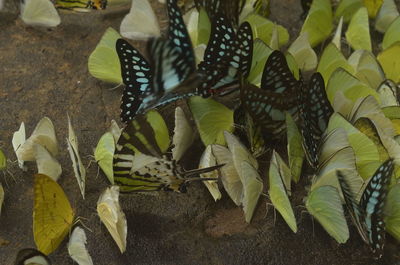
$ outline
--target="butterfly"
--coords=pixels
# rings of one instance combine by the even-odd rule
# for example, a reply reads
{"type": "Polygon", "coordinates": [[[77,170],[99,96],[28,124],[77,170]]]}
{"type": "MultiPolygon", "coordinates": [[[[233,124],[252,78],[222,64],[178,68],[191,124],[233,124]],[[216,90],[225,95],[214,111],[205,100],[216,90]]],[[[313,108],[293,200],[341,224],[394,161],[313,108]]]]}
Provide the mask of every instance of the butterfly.
{"type": "Polygon", "coordinates": [[[66,9],[85,12],[84,10],[86,9],[90,9],[101,10],[106,8],[107,4],[107,0],[86,0],[88,1],[80,0],[55,0],[54,2],[56,7],[62,9],[66,9]]]}
{"type": "Polygon", "coordinates": [[[40,251],[47,255],[56,250],[65,237],[69,232],[71,227],[73,226],[74,216],[74,212],[63,190],[60,185],[48,176],[41,174],[35,174],[34,195],[33,229],[33,231],[35,244],[40,251]]]}
{"type": "Polygon", "coordinates": [[[382,257],[385,238],[385,225],[383,215],[383,211],[388,188],[388,184],[394,168],[394,164],[392,159],[389,159],[382,164],[376,171],[369,181],[358,204],[345,177],[342,172],[337,171],[338,180],[343,193],[347,208],[350,213],[351,218],[363,240],[365,242],[370,245],[375,257],[378,258],[382,257]]]}
{"type": "MultiPolygon", "coordinates": [[[[181,135],[178,137],[174,137],[172,146],[179,147],[179,155],[172,148],[172,153],[167,151],[171,148],[168,130],[164,120],[158,112],[152,110],[144,114],[139,114],[130,122],[123,131],[118,141],[113,159],[114,182],[121,187],[121,192],[146,191],[156,191],[160,190],[182,192],[186,192],[186,187],[189,182],[197,180],[209,180],[211,179],[195,177],[194,176],[214,170],[222,165],[192,170],[185,170],[178,162],[184,151],[188,148],[192,141],[185,140],[193,133],[186,130],[191,130],[191,126],[181,126],[177,124],[175,130],[184,130],[174,135],[181,135]]],[[[177,115],[183,115],[176,112],[176,121],[182,121],[183,119],[177,115]]]]}
{"type": "Polygon", "coordinates": [[[53,4],[50,0],[22,0],[21,3],[21,14],[20,14],[22,21],[28,25],[34,26],[45,27],[56,27],[61,23],[61,19],[56,9],[53,4]]]}
{"type": "Polygon", "coordinates": [[[309,162],[315,170],[318,166],[318,152],[320,139],[328,125],[329,119],[334,111],[327,97],[323,78],[320,73],[316,72],[312,76],[309,82],[308,90],[306,86],[302,84],[300,94],[298,95],[299,101],[300,116],[301,126],[300,126],[303,139],[303,147],[306,152],[306,156],[309,162]]]}
{"type": "Polygon", "coordinates": [[[93,265],[93,262],[91,257],[86,247],[87,241],[87,239],[85,231],[80,227],[75,227],[70,237],[68,244],[68,252],[70,256],[73,260],[79,264],[86,265],[93,265]]]}
{"type": "Polygon", "coordinates": [[[126,251],[127,229],[127,220],[125,215],[121,208],[119,201],[119,194],[120,194],[118,186],[112,186],[107,188],[103,191],[98,200],[97,205],[97,212],[100,219],[106,227],[109,232],[122,253],[126,251]]]}
{"type": "Polygon", "coordinates": [[[236,33],[232,25],[232,21],[222,14],[218,14],[213,21],[210,39],[204,54],[204,59],[198,66],[199,70],[205,73],[206,79],[201,85],[199,89],[201,94],[205,97],[215,94],[222,95],[228,93],[225,91],[231,92],[233,87],[238,81],[239,73],[245,77],[247,77],[251,69],[253,49],[253,38],[251,26],[248,22],[242,23],[236,33]]]}
{"type": "Polygon", "coordinates": [[[260,88],[249,83],[243,83],[241,89],[241,104],[257,125],[260,126],[263,133],[272,136],[280,135],[283,130],[285,122],[285,111],[293,115],[297,113],[298,100],[296,96],[300,87],[301,82],[295,79],[287,64],[285,57],[280,51],[275,51],[271,53],[266,62],[262,76],[260,88]]]}
{"type": "Polygon", "coordinates": [[[177,91],[176,87],[184,80],[190,76],[196,69],[194,55],[191,42],[180,12],[174,0],[168,0],[167,4],[169,19],[169,32],[168,39],[159,38],[148,41],[148,49],[151,59],[149,63],[138,50],[122,39],[117,40],[116,47],[121,66],[122,79],[126,87],[123,93],[121,107],[121,119],[124,123],[130,120],[138,113],[151,107],[162,105],[178,99],[191,96],[192,94],[171,97],[167,97],[168,101],[159,100],[165,95],[173,91],[177,91]]]}

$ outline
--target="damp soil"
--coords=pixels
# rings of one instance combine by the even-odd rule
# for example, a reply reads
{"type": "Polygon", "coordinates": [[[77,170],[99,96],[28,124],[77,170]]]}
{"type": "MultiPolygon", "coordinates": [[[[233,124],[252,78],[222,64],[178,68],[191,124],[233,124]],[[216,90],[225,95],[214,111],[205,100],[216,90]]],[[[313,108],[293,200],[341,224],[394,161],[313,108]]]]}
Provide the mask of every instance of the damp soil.
{"type": "MultiPolygon", "coordinates": [[[[105,175],[98,168],[91,155],[100,137],[107,129],[112,119],[119,120],[119,104],[122,88],[114,88],[90,76],[87,66],[88,57],[108,27],[118,29],[124,14],[128,12],[129,7],[85,14],[61,12],[62,23],[54,30],[44,30],[27,27],[21,22],[16,13],[16,5],[9,5],[5,12],[0,14],[0,146],[10,160],[7,174],[0,175],[0,179],[5,189],[5,199],[0,218],[0,264],[12,265],[18,249],[35,247],[32,230],[33,178],[36,168],[35,164],[31,163],[27,172],[20,171],[15,163],[16,158],[11,145],[12,133],[18,129],[21,122],[25,122],[28,136],[42,116],[48,116],[54,123],[60,146],[60,153],[57,157],[63,168],[63,173],[59,181],[66,193],[76,213],[91,231],[87,231],[88,242],[87,246],[95,264],[102,265],[153,264],[303,264],[343,265],[348,264],[374,264],[370,252],[352,226],[349,242],[340,245],[323,230],[319,224],[306,213],[303,200],[306,194],[304,187],[308,182],[304,179],[293,187],[292,203],[296,214],[299,230],[295,235],[285,223],[279,214],[275,212],[266,197],[261,197],[251,224],[246,224],[242,211],[223,193],[223,199],[215,203],[202,183],[193,183],[185,194],[168,192],[122,195],[120,201],[128,221],[127,251],[122,254],[97,215],[96,206],[99,195],[108,185],[105,175]],[[66,145],[67,129],[67,112],[71,117],[78,138],[80,151],[84,164],[88,166],[87,174],[86,199],[82,199],[72,168],[66,145]]],[[[294,40],[302,25],[300,1],[293,0],[271,1],[271,19],[285,26],[294,40]]],[[[67,251],[66,239],[50,257],[55,265],[74,264],[67,251]]],[[[398,257],[399,247],[389,241],[385,258],[380,264],[400,264],[398,257]]],[[[186,159],[185,168],[191,168],[197,165],[203,147],[199,143],[194,145],[190,156],[186,159]]],[[[158,1],[152,2],[165,26],[165,11],[158,1]]],[[[171,123],[171,114],[176,104],[166,109],[167,119],[171,123]]],[[[136,41],[135,46],[143,50],[144,44],[136,41]]],[[[176,103],[185,106],[185,101],[176,103]]]]}

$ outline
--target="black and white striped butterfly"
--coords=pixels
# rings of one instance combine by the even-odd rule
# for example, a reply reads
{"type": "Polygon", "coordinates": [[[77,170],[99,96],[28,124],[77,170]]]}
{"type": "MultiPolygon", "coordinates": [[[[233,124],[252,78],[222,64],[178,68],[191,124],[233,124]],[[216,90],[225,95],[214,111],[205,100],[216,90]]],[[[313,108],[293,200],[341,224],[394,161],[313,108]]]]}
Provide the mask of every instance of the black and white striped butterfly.
{"type": "Polygon", "coordinates": [[[364,242],[369,245],[376,258],[381,258],[383,253],[383,249],[385,241],[385,225],[383,216],[383,212],[390,179],[393,172],[394,166],[393,160],[389,159],[381,165],[370,179],[363,193],[359,203],[358,204],[355,195],[351,190],[345,176],[339,170],[337,173],[338,178],[350,216],[364,242]]]}
{"type": "MultiPolygon", "coordinates": [[[[180,83],[191,75],[195,70],[195,59],[190,38],[175,0],[168,0],[167,3],[169,19],[169,32],[168,39],[159,38],[148,41],[148,49],[151,61],[148,62],[140,53],[140,52],[123,39],[117,39],[116,48],[120,61],[122,78],[126,87],[123,93],[121,105],[121,120],[124,122],[131,120],[137,113],[145,110],[151,106],[167,104],[159,99],[174,90],[180,83]]],[[[179,96],[169,98],[174,98],[179,99],[179,96]]]]}
{"type": "Polygon", "coordinates": [[[199,65],[199,69],[206,76],[206,80],[201,85],[199,89],[201,94],[206,97],[215,94],[221,95],[232,91],[232,87],[238,87],[238,78],[239,74],[247,78],[251,68],[253,48],[253,38],[251,26],[248,22],[242,23],[237,31],[234,28],[231,21],[222,14],[220,14],[213,19],[210,39],[204,54],[204,59],[199,65]]]}
{"type": "Polygon", "coordinates": [[[316,72],[311,77],[308,88],[303,85],[300,93],[298,97],[299,99],[301,130],[303,138],[303,147],[305,151],[307,159],[313,168],[317,169],[319,163],[318,160],[319,145],[322,134],[324,133],[328,125],[329,120],[334,111],[327,97],[323,78],[320,73],[316,72]]]}
{"type": "Polygon", "coordinates": [[[289,112],[294,116],[297,112],[298,103],[297,96],[301,83],[294,77],[287,64],[285,56],[279,51],[275,51],[271,53],[266,62],[263,73],[260,88],[251,84],[242,84],[241,91],[241,104],[259,127],[260,126],[264,135],[272,136],[279,136],[283,131],[285,123],[285,112],[289,112]]]}
{"type": "Polygon", "coordinates": [[[175,133],[179,133],[180,137],[174,137],[171,147],[168,142],[169,138],[167,127],[162,117],[156,111],[152,110],[144,114],[139,114],[126,125],[118,141],[114,155],[113,162],[113,168],[115,184],[119,185],[122,192],[134,192],[157,191],[163,190],[167,191],[186,192],[186,188],[187,184],[193,181],[198,181],[211,180],[207,178],[200,178],[198,175],[218,169],[221,165],[210,167],[190,170],[186,170],[178,163],[187,147],[181,145],[191,143],[184,140],[185,131],[177,132],[179,130],[186,130],[186,126],[176,126],[175,133]],[[183,152],[179,154],[170,149],[175,146],[179,146],[183,152]]]}

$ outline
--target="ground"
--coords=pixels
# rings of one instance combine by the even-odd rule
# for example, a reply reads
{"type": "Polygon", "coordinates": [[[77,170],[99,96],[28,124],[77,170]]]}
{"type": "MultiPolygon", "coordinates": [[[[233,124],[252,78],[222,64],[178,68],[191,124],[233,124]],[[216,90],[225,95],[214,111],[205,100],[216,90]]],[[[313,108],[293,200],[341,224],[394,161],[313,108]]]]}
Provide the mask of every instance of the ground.
{"type": "MultiPolygon", "coordinates": [[[[108,185],[105,175],[99,171],[91,156],[99,138],[107,129],[112,119],[119,120],[119,104],[122,88],[110,89],[113,87],[91,77],[87,68],[88,57],[106,29],[111,26],[116,30],[129,7],[86,14],[61,12],[62,24],[52,31],[29,28],[22,23],[15,12],[15,7],[11,6],[6,13],[0,13],[0,134],[1,148],[11,161],[8,169],[13,175],[0,176],[6,195],[0,218],[0,264],[12,264],[18,249],[35,247],[32,231],[33,177],[37,166],[30,162],[28,172],[19,171],[15,162],[16,158],[11,145],[12,133],[18,129],[21,122],[25,122],[28,136],[42,116],[48,116],[54,123],[60,147],[59,159],[64,170],[59,182],[65,191],[76,213],[92,231],[86,231],[88,238],[87,246],[95,264],[119,265],[134,264],[328,264],[336,265],[353,264],[374,264],[369,250],[352,225],[350,240],[345,244],[339,245],[306,213],[303,201],[305,180],[294,186],[293,202],[299,229],[295,235],[279,215],[267,204],[268,200],[264,196],[260,201],[251,224],[245,223],[243,213],[224,193],[222,200],[215,203],[206,188],[200,183],[191,184],[186,194],[163,192],[156,194],[142,194],[122,195],[120,201],[128,221],[127,251],[122,254],[97,215],[96,206],[99,195],[108,185]],[[67,112],[71,117],[78,139],[81,156],[85,165],[89,165],[87,177],[86,200],[82,199],[72,168],[66,145],[67,129],[67,112]]],[[[290,0],[280,1],[271,1],[271,19],[283,25],[290,31],[292,39],[302,26],[300,1],[290,0]]],[[[50,257],[54,264],[61,265],[74,263],[67,254],[66,239],[50,257]]],[[[399,258],[390,253],[399,249],[394,243],[389,242],[386,257],[382,264],[400,264],[399,258]]],[[[197,164],[200,153],[201,143],[192,147],[197,151],[186,164],[188,168],[197,164]]],[[[160,4],[153,1],[161,18],[166,16],[160,4]]],[[[143,44],[135,43],[142,48],[143,44]]]]}

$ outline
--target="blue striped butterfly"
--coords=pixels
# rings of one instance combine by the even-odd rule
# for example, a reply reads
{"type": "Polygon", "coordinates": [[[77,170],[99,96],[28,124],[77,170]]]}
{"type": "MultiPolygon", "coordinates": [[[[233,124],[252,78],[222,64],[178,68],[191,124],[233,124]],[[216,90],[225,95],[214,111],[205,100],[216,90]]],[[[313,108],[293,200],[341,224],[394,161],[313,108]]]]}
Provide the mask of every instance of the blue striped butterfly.
{"type": "Polygon", "coordinates": [[[305,151],[307,159],[312,167],[315,169],[318,167],[318,155],[320,139],[328,125],[329,119],[334,111],[327,97],[323,77],[319,72],[315,72],[312,76],[309,82],[308,90],[304,84],[299,95],[298,93],[300,111],[301,131],[303,138],[303,147],[305,151]]]}
{"type": "Polygon", "coordinates": [[[251,70],[253,47],[253,38],[251,26],[248,22],[242,23],[236,33],[231,21],[221,14],[218,14],[213,21],[210,39],[204,54],[204,60],[199,65],[199,70],[205,73],[206,79],[201,85],[199,89],[201,94],[206,97],[215,94],[223,95],[234,90],[232,88],[237,87],[239,73],[246,78],[251,70]]]}
{"type": "Polygon", "coordinates": [[[298,101],[296,96],[300,87],[301,82],[295,79],[287,64],[285,56],[279,51],[275,51],[267,58],[262,76],[260,88],[251,84],[242,84],[241,91],[241,103],[246,111],[252,118],[257,125],[261,127],[262,133],[272,137],[279,136],[283,131],[285,123],[285,112],[289,112],[293,117],[297,112],[298,101]]]}
{"type": "MultiPolygon", "coordinates": [[[[187,184],[193,181],[202,181],[211,179],[198,177],[197,175],[217,169],[222,165],[198,169],[185,170],[178,162],[182,154],[188,146],[186,144],[191,142],[183,139],[186,133],[182,133],[179,137],[174,138],[172,147],[170,144],[168,129],[163,119],[159,113],[153,109],[145,114],[139,114],[132,120],[128,124],[123,131],[117,143],[113,161],[114,179],[115,184],[120,186],[122,192],[133,192],[156,191],[162,190],[167,191],[186,192],[187,184]],[[182,150],[179,154],[174,155],[174,150],[170,150],[174,145],[178,147],[182,150]]],[[[181,128],[187,126],[175,126],[181,128]]]]}
{"type": "Polygon", "coordinates": [[[364,242],[369,245],[376,258],[381,258],[383,253],[383,249],[385,241],[385,225],[383,215],[384,206],[388,188],[388,184],[394,168],[394,164],[392,159],[389,159],[381,165],[370,179],[363,193],[359,203],[357,203],[355,195],[351,191],[350,186],[342,172],[337,171],[337,175],[350,216],[364,242]]]}
{"type": "Polygon", "coordinates": [[[150,107],[159,106],[184,97],[192,94],[170,97],[168,102],[160,100],[164,95],[174,91],[181,82],[189,77],[195,70],[195,58],[189,36],[181,15],[175,0],[168,0],[167,4],[169,19],[169,32],[168,39],[164,39],[160,38],[149,41],[147,46],[151,59],[149,63],[140,53],[140,52],[123,39],[117,39],[116,48],[120,61],[122,78],[126,87],[123,93],[121,105],[121,120],[126,123],[133,118],[138,112],[142,112],[150,107]]]}

